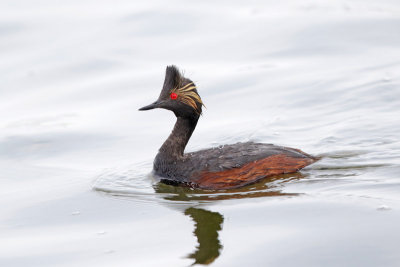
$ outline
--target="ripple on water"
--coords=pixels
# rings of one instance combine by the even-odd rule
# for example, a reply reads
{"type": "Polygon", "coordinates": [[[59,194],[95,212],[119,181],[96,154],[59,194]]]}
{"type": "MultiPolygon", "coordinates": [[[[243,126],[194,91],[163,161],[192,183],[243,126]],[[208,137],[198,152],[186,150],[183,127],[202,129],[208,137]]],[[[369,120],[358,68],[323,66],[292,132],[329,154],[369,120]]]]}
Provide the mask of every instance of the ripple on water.
{"type": "Polygon", "coordinates": [[[108,170],[98,176],[93,185],[93,190],[115,197],[119,197],[131,199],[136,201],[153,202],[164,202],[180,204],[187,203],[207,203],[215,201],[233,199],[279,196],[284,196],[289,197],[298,195],[300,194],[283,192],[283,184],[305,178],[306,174],[300,173],[286,174],[267,178],[260,182],[237,189],[215,191],[209,190],[204,190],[178,186],[173,186],[159,183],[157,177],[151,173],[152,162],[145,162],[108,170]]]}
{"type": "Polygon", "coordinates": [[[369,151],[347,151],[343,150],[319,155],[321,160],[297,173],[288,174],[269,177],[255,184],[250,185],[237,189],[214,191],[167,185],[159,182],[159,179],[151,173],[152,165],[150,161],[133,164],[126,166],[107,170],[98,176],[93,185],[94,190],[114,197],[118,197],[130,199],[137,201],[182,204],[189,204],[206,203],[223,200],[262,197],[273,197],[282,196],[289,197],[312,193],[300,185],[305,184],[313,184],[313,192],[330,192],[339,185],[342,188],[362,188],[365,183],[370,184],[372,180],[376,183],[376,177],[362,176],[367,172],[371,172],[371,170],[384,170],[391,166],[369,157],[369,151]],[[360,178],[354,179],[355,176],[360,178]]]}
{"type": "Polygon", "coordinates": [[[108,169],[99,175],[94,182],[93,186],[93,190],[113,196],[126,196],[134,198],[138,200],[152,200],[154,197],[154,191],[152,186],[154,182],[148,173],[151,169],[151,162],[143,162],[141,163],[134,164],[127,166],[119,167],[108,169]]]}

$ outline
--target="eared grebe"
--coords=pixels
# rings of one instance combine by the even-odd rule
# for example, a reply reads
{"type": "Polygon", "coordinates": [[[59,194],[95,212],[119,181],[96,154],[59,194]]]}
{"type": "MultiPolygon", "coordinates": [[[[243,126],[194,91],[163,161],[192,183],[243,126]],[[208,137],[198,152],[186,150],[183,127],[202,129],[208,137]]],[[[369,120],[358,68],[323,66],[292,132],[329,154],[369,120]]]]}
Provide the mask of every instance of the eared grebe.
{"type": "Polygon", "coordinates": [[[269,176],[295,172],[316,161],[316,158],[297,149],[260,143],[249,142],[232,144],[184,154],[184,150],[195,128],[202,111],[203,103],[193,82],[183,76],[175,66],[167,66],[163,88],[157,101],[147,106],[141,108],[138,110],[148,110],[156,108],[162,108],[173,111],[177,119],[176,123],[171,134],[161,147],[154,161],[153,172],[161,178],[161,182],[174,185],[184,185],[196,188],[209,189],[228,189],[241,187],[258,181],[269,176]]]}

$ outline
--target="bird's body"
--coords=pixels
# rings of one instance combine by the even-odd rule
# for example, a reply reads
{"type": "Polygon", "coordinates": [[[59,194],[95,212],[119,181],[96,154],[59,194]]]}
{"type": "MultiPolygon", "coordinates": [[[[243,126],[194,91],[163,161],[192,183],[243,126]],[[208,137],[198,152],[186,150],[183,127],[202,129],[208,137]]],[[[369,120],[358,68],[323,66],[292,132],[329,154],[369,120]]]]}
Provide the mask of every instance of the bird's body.
{"type": "Polygon", "coordinates": [[[155,174],[161,177],[161,181],[165,183],[178,185],[180,184],[203,189],[230,189],[239,187],[254,183],[268,176],[294,172],[315,161],[315,158],[300,151],[290,148],[277,146],[270,144],[247,142],[221,146],[190,153],[186,153],[181,157],[164,157],[159,154],[154,163],[154,170],[155,174]]]}
{"type": "Polygon", "coordinates": [[[295,172],[316,161],[317,159],[297,149],[266,144],[249,142],[226,145],[190,153],[183,152],[196,126],[201,113],[201,109],[203,104],[192,81],[184,78],[174,66],[169,66],[167,70],[163,89],[158,100],[154,103],[141,109],[146,110],[159,107],[173,111],[177,117],[177,121],[172,132],[160,149],[154,161],[154,173],[161,178],[162,182],[175,185],[184,185],[197,188],[218,190],[236,188],[254,183],[268,176],[295,172]]]}

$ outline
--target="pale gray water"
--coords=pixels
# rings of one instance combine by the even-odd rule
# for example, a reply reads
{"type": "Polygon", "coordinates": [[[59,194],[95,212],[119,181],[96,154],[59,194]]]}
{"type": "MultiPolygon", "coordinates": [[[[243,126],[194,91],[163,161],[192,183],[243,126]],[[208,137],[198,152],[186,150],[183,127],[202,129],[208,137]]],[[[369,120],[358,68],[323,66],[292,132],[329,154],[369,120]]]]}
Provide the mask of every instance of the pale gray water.
{"type": "Polygon", "coordinates": [[[140,3],[133,1],[0,1],[0,222],[0,266],[187,266],[195,262],[217,266],[400,266],[400,139],[400,4],[396,1],[249,1],[245,4],[235,1],[206,2],[202,1],[148,1],[140,3]],[[207,192],[156,184],[150,175],[152,159],[174,124],[173,114],[162,110],[138,112],[138,108],[155,100],[162,85],[165,67],[174,63],[194,80],[207,107],[189,144],[188,151],[235,142],[251,140],[295,147],[324,158],[300,173],[272,179],[238,190],[223,192],[207,192]]]}

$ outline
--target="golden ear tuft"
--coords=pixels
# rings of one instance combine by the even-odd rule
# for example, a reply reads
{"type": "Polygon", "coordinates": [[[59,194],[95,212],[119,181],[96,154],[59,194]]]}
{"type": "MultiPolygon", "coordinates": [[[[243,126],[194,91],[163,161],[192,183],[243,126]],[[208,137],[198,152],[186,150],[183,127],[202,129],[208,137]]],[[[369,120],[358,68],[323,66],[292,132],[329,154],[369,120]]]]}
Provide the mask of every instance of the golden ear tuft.
{"type": "Polygon", "coordinates": [[[177,94],[179,100],[187,105],[191,106],[194,110],[195,109],[198,114],[201,114],[201,106],[204,105],[200,97],[196,91],[195,92],[196,87],[193,83],[189,83],[184,86],[180,88],[175,88],[170,92],[173,92],[177,94]],[[199,105],[195,102],[198,101],[199,105]]]}

